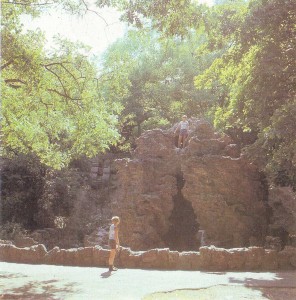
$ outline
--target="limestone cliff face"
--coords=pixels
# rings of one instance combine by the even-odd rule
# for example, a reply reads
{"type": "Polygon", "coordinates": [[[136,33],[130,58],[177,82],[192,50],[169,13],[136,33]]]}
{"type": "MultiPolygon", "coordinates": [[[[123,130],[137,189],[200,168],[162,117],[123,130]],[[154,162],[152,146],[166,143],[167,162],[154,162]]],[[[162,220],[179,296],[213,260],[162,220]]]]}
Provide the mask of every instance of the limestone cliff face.
{"type": "Polygon", "coordinates": [[[266,194],[258,170],[241,155],[237,146],[232,143],[230,137],[213,132],[212,126],[203,120],[190,119],[190,133],[187,146],[183,149],[175,148],[174,128],[165,131],[159,129],[148,131],[142,134],[137,141],[137,146],[131,159],[121,159],[116,161],[116,189],[111,193],[112,213],[120,216],[122,220],[120,232],[121,244],[130,247],[134,250],[140,250],[163,247],[168,247],[174,250],[196,250],[201,245],[198,236],[198,229],[205,230],[207,244],[224,247],[240,247],[263,244],[267,228],[267,213],[265,203],[266,194]]]}

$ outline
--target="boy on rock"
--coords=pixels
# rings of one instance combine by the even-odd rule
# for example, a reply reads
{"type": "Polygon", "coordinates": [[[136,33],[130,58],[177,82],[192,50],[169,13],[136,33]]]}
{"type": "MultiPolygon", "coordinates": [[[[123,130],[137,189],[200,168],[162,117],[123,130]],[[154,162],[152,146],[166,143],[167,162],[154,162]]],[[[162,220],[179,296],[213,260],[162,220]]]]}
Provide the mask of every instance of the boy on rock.
{"type": "Polygon", "coordinates": [[[186,140],[188,136],[189,127],[189,123],[186,115],[183,115],[182,118],[182,120],[177,127],[175,131],[175,136],[179,130],[178,144],[178,148],[184,148],[185,146],[186,140]]]}

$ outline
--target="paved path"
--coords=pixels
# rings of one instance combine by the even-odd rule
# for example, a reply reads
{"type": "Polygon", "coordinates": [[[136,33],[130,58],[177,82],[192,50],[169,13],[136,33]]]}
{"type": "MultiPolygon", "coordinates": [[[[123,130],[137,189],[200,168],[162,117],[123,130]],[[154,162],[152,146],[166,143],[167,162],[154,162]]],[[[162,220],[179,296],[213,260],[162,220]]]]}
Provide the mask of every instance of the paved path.
{"type": "Polygon", "coordinates": [[[123,269],[110,273],[104,268],[69,267],[44,265],[31,265],[7,263],[0,262],[0,299],[85,299],[116,300],[167,299],[232,300],[248,299],[255,300],[271,299],[280,300],[296,300],[296,272],[282,272],[278,273],[268,272],[261,273],[249,272],[228,272],[222,273],[191,271],[165,271],[130,269],[123,269]]]}

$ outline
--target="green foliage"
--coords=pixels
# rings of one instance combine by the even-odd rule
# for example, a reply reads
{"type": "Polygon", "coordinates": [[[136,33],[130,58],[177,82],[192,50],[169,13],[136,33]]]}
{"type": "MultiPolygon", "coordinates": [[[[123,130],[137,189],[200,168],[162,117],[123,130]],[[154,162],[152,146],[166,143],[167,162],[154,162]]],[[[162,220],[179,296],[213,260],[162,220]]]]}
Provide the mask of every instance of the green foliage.
{"type": "Polygon", "coordinates": [[[72,168],[67,168],[69,169],[57,170],[47,169],[44,179],[45,182],[43,192],[39,196],[37,204],[38,211],[35,216],[36,221],[39,227],[44,228],[65,228],[67,221],[73,212],[74,205],[81,201],[79,198],[79,190],[83,187],[88,185],[88,173],[80,172],[72,168]]]}
{"type": "MultiPolygon", "coordinates": [[[[25,13],[35,16],[43,9],[36,1],[30,0],[24,5],[4,4],[2,14],[2,43],[3,47],[2,76],[3,119],[2,123],[5,151],[35,152],[44,163],[59,168],[81,154],[92,156],[118,142],[125,151],[140,132],[156,126],[165,127],[178,119],[182,113],[197,116],[205,115],[213,119],[216,127],[229,132],[243,145],[247,145],[246,151],[267,173],[273,182],[295,186],[295,139],[293,133],[294,128],[295,84],[295,0],[227,0],[215,1],[216,5],[210,7],[188,0],[97,1],[97,7],[114,6],[123,11],[123,19],[142,29],[132,31],[109,48],[104,57],[103,67],[99,76],[97,70],[87,59],[87,49],[61,40],[57,41],[57,47],[52,53],[45,53],[42,47],[43,41],[42,33],[23,33],[19,18],[20,14],[25,13]],[[119,121],[115,116],[120,113],[119,121]]],[[[55,0],[54,4],[68,11],[79,13],[88,10],[87,2],[78,0],[61,1],[55,0]]]]}
{"type": "Polygon", "coordinates": [[[54,170],[41,164],[38,158],[33,155],[16,155],[11,159],[5,159],[2,171],[1,202],[1,225],[16,223],[25,228],[31,230],[38,228],[44,228],[48,227],[53,228],[58,227],[57,220],[70,218],[75,205],[81,201],[81,195],[80,191],[89,186],[90,161],[85,158],[76,159],[70,163],[71,167],[60,170],[54,170]]]}
{"type": "Polygon", "coordinates": [[[166,36],[178,35],[183,37],[187,35],[188,31],[199,26],[203,21],[203,16],[207,9],[205,5],[199,5],[197,1],[183,0],[153,0],[149,1],[145,0],[139,1],[120,1],[119,8],[124,11],[122,19],[140,28],[152,25],[152,28],[162,33],[166,36]]]}
{"type": "Polygon", "coordinates": [[[120,64],[121,68],[121,72],[127,76],[129,84],[124,95],[110,96],[116,101],[120,101],[123,108],[120,116],[121,132],[122,136],[121,147],[125,147],[126,140],[132,144],[134,139],[144,130],[151,129],[157,127],[166,127],[175,122],[185,113],[191,116],[201,116],[205,114],[214,101],[212,95],[207,91],[197,91],[194,86],[194,77],[209,65],[218,53],[205,54],[197,56],[196,49],[202,46],[205,41],[205,36],[199,33],[192,32],[191,36],[184,40],[177,38],[172,38],[160,39],[159,34],[144,29],[140,30],[129,31],[126,36],[115,43],[107,50],[105,57],[104,70],[115,70],[120,64]]]}
{"type": "MultiPolygon", "coordinates": [[[[104,96],[104,90],[114,87],[118,81],[116,76],[107,79],[112,81],[112,85],[107,85],[104,79],[98,77],[98,72],[93,64],[87,58],[88,50],[82,45],[72,43],[66,40],[56,38],[56,47],[47,54],[43,48],[43,35],[39,32],[31,32],[23,33],[19,18],[22,13],[38,14],[38,7],[33,5],[34,1],[30,1],[25,5],[19,5],[7,3],[3,4],[1,29],[2,53],[2,75],[1,80],[2,102],[2,127],[5,155],[9,155],[11,150],[26,153],[34,153],[40,158],[41,162],[58,169],[68,164],[70,160],[83,154],[90,157],[106,150],[111,145],[115,144],[119,136],[116,128],[117,122],[117,115],[120,109],[116,104],[106,100],[104,96]]],[[[120,93],[120,88],[114,89],[115,93],[120,93]]]]}
{"type": "Polygon", "coordinates": [[[2,183],[1,188],[1,224],[10,223],[16,223],[20,224],[24,227],[30,229],[36,228],[37,224],[35,217],[38,211],[38,207],[37,203],[39,198],[43,191],[44,183],[45,168],[39,162],[37,158],[33,155],[26,156],[24,155],[20,155],[13,158],[5,160],[2,169],[1,179],[2,183]]]}
{"type": "Polygon", "coordinates": [[[22,237],[26,235],[27,232],[20,224],[12,222],[9,222],[2,225],[0,225],[0,239],[2,240],[6,240],[11,241],[18,237],[22,237]]]}
{"type": "MultiPolygon", "coordinates": [[[[269,1],[255,0],[250,2],[247,10],[243,7],[234,19],[239,19],[243,16],[241,24],[234,27],[228,26],[231,30],[226,35],[221,26],[214,32],[224,38],[230,46],[225,53],[222,58],[217,59],[205,73],[197,77],[195,83],[198,88],[213,88],[215,82],[219,83],[226,92],[224,100],[215,113],[215,122],[216,126],[224,129],[233,127],[248,132],[255,132],[259,134],[255,143],[246,148],[247,154],[257,162],[268,175],[272,182],[283,185],[291,185],[296,187],[295,174],[295,157],[296,153],[295,140],[295,117],[294,113],[295,101],[295,58],[296,54],[295,33],[295,26],[296,18],[294,1],[285,1],[273,0],[269,1]]],[[[231,19],[230,25],[234,23],[231,19]]]]}
{"type": "MultiPolygon", "coordinates": [[[[206,68],[197,69],[195,84],[200,91],[213,93],[215,101],[207,109],[207,113],[213,116],[216,127],[233,133],[238,141],[244,145],[249,144],[246,151],[262,168],[273,182],[296,187],[295,176],[295,136],[289,133],[295,131],[294,115],[290,113],[295,105],[295,66],[296,48],[295,41],[296,5],[294,0],[229,0],[215,1],[216,5],[209,8],[202,5],[198,5],[198,1],[146,1],[128,1],[120,7],[125,10],[125,19],[139,27],[152,27],[158,29],[167,41],[173,36],[189,37],[193,30],[207,35],[206,44],[198,45],[198,52],[194,52],[195,59],[206,54],[215,54],[214,58],[206,68]]],[[[178,111],[180,105],[175,99],[171,103],[172,110],[178,111]]],[[[177,68],[173,74],[178,74],[177,68]]]]}

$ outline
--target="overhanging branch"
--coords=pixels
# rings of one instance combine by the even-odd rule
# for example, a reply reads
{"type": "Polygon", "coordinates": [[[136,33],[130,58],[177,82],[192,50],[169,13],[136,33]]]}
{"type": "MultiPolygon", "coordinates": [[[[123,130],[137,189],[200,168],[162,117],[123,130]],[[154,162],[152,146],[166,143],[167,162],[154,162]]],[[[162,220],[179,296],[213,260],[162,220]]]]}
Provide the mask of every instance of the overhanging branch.
{"type": "Polygon", "coordinates": [[[14,60],[12,59],[10,59],[7,63],[3,63],[5,64],[1,66],[1,70],[2,70],[12,64],[14,60]]]}
{"type": "Polygon", "coordinates": [[[81,98],[73,98],[67,94],[62,93],[56,90],[57,89],[52,89],[50,88],[46,90],[49,90],[47,91],[53,92],[64,98],[75,101],[79,101],[83,99],[81,98]]]}

